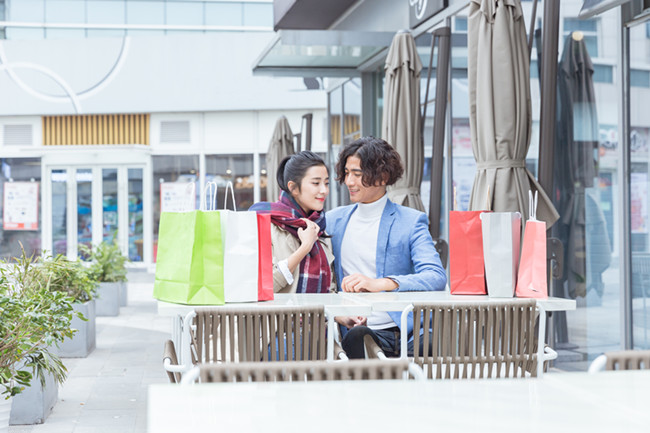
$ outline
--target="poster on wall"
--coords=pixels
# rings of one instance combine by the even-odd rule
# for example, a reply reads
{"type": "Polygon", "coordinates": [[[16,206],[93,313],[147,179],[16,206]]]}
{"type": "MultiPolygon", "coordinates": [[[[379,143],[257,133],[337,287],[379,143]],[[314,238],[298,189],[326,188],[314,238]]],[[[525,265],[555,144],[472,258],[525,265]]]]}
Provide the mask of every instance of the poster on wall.
{"type": "Polygon", "coordinates": [[[194,210],[196,207],[195,184],[191,183],[164,182],[160,184],[160,194],[161,212],[181,212],[194,210]]]}
{"type": "Polygon", "coordinates": [[[4,185],[3,230],[38,230],[38,208],[39,186],[38,182],[6,182],[4,185]]]}

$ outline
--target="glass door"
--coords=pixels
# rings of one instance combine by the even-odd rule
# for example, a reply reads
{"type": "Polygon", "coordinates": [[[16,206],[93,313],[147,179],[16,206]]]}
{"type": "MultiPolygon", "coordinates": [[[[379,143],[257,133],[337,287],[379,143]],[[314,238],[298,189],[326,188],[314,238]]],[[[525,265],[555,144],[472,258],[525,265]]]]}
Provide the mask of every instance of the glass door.
{"type": "Polygon", "coordinates": [[[43,244],[46,250],[55,254],[63,254],[73,260],[79,257],[85,259],[78,246],[83,245],[89,248],[102,242],[118,242],[123,252],[133,262],[144,262],[146,254],[145,242],[144,166],[85,166],[46,166],[45,171],[47,177],[48,187],[45,191],[45,215],[51,215],[43,235],[43,244]]]}

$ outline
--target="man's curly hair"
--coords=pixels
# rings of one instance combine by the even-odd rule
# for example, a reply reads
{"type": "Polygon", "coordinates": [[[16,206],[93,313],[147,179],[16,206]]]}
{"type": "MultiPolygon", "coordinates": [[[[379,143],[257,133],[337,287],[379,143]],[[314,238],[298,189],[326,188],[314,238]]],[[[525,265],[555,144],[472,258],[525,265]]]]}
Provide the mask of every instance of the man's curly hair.
{"type": "Polygon", "coordinates": [[[404,171],[399,153],[389,144],[383,139],[367,136],[369,137],[363,137],[345,146],[340,152],[336,168],[337,181],[341,183],[345,183],[345,166],[349,157],[354,156],[359,157],[362,173],[362,184],[367,187],[372,186],[380,186],[384,180],[387,186],[392,185],[402,177],[404,171]]]}

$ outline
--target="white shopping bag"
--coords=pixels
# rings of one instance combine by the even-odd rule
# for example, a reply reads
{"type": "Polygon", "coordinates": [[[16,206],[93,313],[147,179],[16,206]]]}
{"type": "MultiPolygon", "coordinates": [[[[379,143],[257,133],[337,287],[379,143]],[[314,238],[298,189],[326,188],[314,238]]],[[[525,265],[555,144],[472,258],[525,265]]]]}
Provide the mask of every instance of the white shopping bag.
{"type": "Polygon", "coordinates": [[[481,214],[483,241],[483,250],[485,265],[485,271],[488,295],[492,297],[513,297],[516,286],[521,236],[521,214],[517,212],[493,212],[481,214]]]}
{"type": "MultiPolygon", "coordinates": [[[[220,210],[224,251],[224,288],[225,302],[258,302],[258,247],[257,213],[253,211],[244,211],[240,212],[228,210],[220,210]]],[[[234,201],[234,192],[232,188],[232,183],[229,182],[226,188],[226,197],[230,189],[233,203],[233,209],[236,209],[234,201]]]]}

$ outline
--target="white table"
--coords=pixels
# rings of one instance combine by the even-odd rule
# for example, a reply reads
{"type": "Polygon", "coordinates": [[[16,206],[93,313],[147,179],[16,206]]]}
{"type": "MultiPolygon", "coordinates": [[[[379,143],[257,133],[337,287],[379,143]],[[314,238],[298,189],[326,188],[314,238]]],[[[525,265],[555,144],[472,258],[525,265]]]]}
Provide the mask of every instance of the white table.
{"type": "MultiPolygon", "coordinates": [[[[440,292],[402,292],[356,293],[300,294],[276,294],[273,301],[242,303],[238,305],[255,306],[284,305],[303,306],[323,305],[328,318],[328,359],[333,360],[333,347],[335,330],[334,316],[367,316],[373,311],[400,311],[413,302],[440,301],[469,302],[484,301],[502,301],[509,298],[491,298],[487,296],[452,295],[448,292],[440,292]]],[[[199,306],[176,304],[158,301],[158,311],[160,315],[172,317],[172,340],[176,346],[179,362],[183,363],[188,357],[183,353],[185,346],[182,338],[185,315],[197,308],[212,306],[199,306]]],[[[558,311],[575,310],[576,306],[575,300],[553,297],[545,299],[537,299],[538,304],[547,312],[558,311]]],[[[539,330],[543,335],[545,330],[539,330]]],[[[226,304],[230,306],[239,304],[226,304]]]]}
{"type": "Polygon", "coordinates": [[[296,432],[370,431],[513,432],[647,432],[650,428],[650,371],[604,372],[592,375],[585,373],[552,373],[533,379],[428,380],[423,382],[409,381],[350,381],[283,383],[234,383],[185,386],[171,385],[150,385],[148,400],[148,432],[153,433],[188,431],[223,431],[279,433],[296,432]]]}

